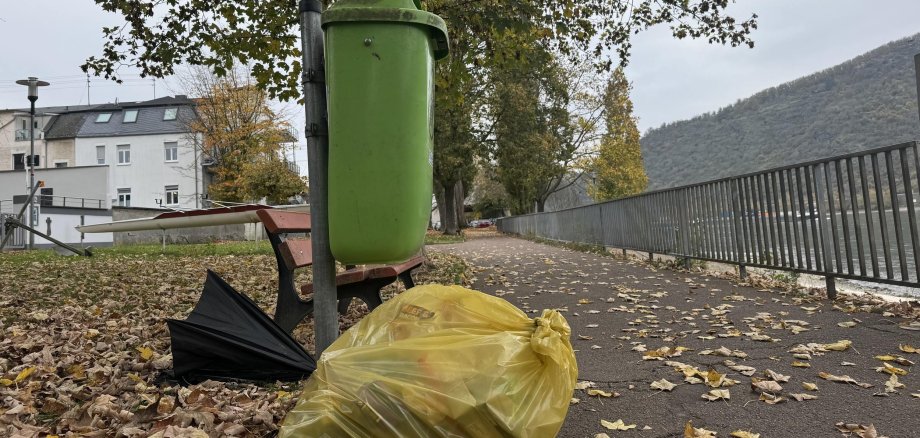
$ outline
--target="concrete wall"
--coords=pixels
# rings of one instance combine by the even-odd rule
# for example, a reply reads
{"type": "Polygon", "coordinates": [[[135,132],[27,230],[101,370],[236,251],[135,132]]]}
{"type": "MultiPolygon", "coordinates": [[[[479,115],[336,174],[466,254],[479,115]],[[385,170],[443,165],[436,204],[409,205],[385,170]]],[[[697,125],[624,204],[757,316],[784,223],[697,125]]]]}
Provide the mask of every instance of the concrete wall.
{"type": "MultiPolygon", "coordinates": [[[[61,196],[104,200],[103,209],[109,209],[107,189],[109,182],[109,170],[107,166],[88,166],[86,167],[51,168],[36,168],[35,173],[37,181],[45,181],[45,188],[52,188],[54,196],[61,196]]],[[[27,171],[19,171],[0,171],[0,200],[5,201],[12,200],[14,195],[27,195],[27,171]]]]}
{"type": "Polygon", "coordinates": [[[173,206],[180,208],[196,208],[200,206],[196,202],[201,193],[201,172],[199,168],[196,184],[194,156],[194,149],[187,134],[158,134],[110,137],[77,138],[75,145],[76,166],[97,165],[96,146],[105,146],[105,161],[110,167],[110,183],[107,187],[107,198],[117,205],[117,188],[131,189],[131,207],[158,208],[157,199],[166,202],[165,187],[169,185],[179,185],[179,204],[173,206]],[[178,162],[169,162],[165,160],[164,145],[168,142],[178,142],[178,162]],[[118,164],[117,145],[130,145],[131,164],[118,164]]]}
{"type": "MultiPolygon", "coordinates": [[[[48,233],[48,226],[47,219],[51,219],[51,231],[50,236],[65,243],[76,244],[81,243],[81,234],[74,228],[81,224],[81,215],[85,225],[111,222],[111,210],[104,210],[69,208],[44,207],[41,212],[38,230],[44,233],[48,233]]],[[[113,233],[84,234],[83,243],[87,245],[91,244],[95,246],[107,246],[113,243],[113,233]]],[[[42,247],[53,246],[53,243],[40,237],[36,236],[35,241],[36,246],[42,247]]]]}
{"type": "MultiPolygon", "coordinates": [[[[244,224],[189,228],[166,230],[166,243],[204,243],[222,240],[240,241],[251,240],[259,235],[254,230],[255,226],[244,224]]],[[[150,231],[139,231],[119,233],[115,233],[114,239],[115,245],[134,244],[156,244],[162,242],[163,230],[152,230],[150,231]]],[[[149,218],[168,211],[162,209],[113,207],[112,212],[113,221],[145,218],[149,218]]]]}
{"type": "MultiPolygon", "coordinates": [[[[66,163],[66,167],[71,167],[76,165],[75,158],[75,139],[65,139],[47,140],[47,162],[43,157],[41,162],[42,166],[55,167],[57,163],[66,163]]],[[[46,152],[42,149],[42,156],[46,152]]]]}

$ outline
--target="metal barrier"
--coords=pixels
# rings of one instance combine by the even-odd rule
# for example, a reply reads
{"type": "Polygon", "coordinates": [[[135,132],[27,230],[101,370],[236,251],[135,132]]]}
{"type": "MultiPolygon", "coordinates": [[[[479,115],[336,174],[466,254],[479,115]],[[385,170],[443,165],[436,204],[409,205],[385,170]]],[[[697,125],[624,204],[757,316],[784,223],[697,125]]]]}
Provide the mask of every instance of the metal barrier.
{"type": "Polygon", "coordinates": [[[10,214],[4,214],[0,213],[0,243],[6,238],[6,233],[12,233],[4,248],[13,249],[24,249],[26,245],[25,231],[23,229],[16,227],[8,227],[4,226],[6,218],[7,217],[15,218],[16,215],[10,214]]]}
{"type": "Polygon", "coordinates": [[[834,277],[915,287],[920,287],[920,238],[917,219],[920,190],[920,152],[916,141],[882,148],[660,191],[562,211],[502,218],[497,223],[499,231],[563,241],[589,243],[624,249],[740,265],[742,273],[747,266],[821,275],[828,279],[828,295],[834,297],[834,277]]]}
{"type": "Polygon", "coordinates": [[[36,195],[36,201],[43,207],[60,207],[75,208],[98,209],[106,209],[107,205],[105,200],[74,197],[47,195],[36,195]]]}

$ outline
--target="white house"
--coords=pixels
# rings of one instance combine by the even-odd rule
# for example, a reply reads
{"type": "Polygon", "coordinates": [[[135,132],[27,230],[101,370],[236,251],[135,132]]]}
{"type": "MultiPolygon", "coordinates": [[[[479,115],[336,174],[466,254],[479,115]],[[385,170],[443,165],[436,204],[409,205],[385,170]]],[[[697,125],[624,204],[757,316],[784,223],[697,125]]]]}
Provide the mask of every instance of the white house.
{"type": "Polygon", "coordinates": [[[202,164],[199,160],[196,145],[201,137],[190,133],[187,122],[195,117],[194,102],[184,96],[161,98],[149,101],[102,105],[80,113],[82,118],[74,135],[75,166],[108,165],[110,174],[108,196],[114,206],[155,208],[159,207],[182,208],[200,208],[203,189],[202,164]]]}

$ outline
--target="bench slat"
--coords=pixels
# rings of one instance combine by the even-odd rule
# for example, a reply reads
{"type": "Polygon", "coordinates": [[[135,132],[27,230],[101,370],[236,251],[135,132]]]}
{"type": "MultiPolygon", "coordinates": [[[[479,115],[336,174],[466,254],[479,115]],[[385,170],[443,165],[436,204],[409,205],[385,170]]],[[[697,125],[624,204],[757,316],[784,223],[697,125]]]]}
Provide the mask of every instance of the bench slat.
{"type": "Polygon", "coordinates": [[[257,210],[257,214],[268,232],[273,234],[290,233],[298,233],[309,232],[311,229],[311,217],[309,213],[293,212],[274,209],[257,210]]]}
{"type": "MultiPolygon", "coordinates": [[[[367,280],[369,277],[369,271],[365,269],[353,269],[337,274],[336,279],[336,286],[342,286],[361,282],[367,280]]],[[[314,285],[311,283],[303,286],[300,290],[304,293],[312,293],[314,285]]]]}
{"type": "Polygon", "coordinates": [[[312,265],[313,261],[312,252],[312,242],[308,239],[300,239],[296,240],[287,240],[281,243],[279,250],[286,264],[291,270],[312,265]]]}
{"type": "Polygon", "coordinates": [[[405,262],[395,265],[389,265],[377,267],[370,270],[369,278],[385,278],[392,277],[394,278],[406,271],[411,270],[421,265],[424,261],[423,257],[417,256],[405,262]]]}

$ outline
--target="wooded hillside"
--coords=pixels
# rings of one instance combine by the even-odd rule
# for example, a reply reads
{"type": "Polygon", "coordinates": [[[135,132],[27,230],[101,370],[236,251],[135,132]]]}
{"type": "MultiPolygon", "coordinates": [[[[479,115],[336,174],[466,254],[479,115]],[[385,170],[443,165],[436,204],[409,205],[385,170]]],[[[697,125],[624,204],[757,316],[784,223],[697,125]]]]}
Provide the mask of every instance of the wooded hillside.
{"type": "Polygon", "coordinates": [[[646,133],[641,141],[650,190],[672,187],[884,146],[920,138],[920,126],[913,58],[920,50],[920,34],[882,46],[844,63],[805,77],[765,90],[722,109],[687,120],[663,125],[646,133]]]}

